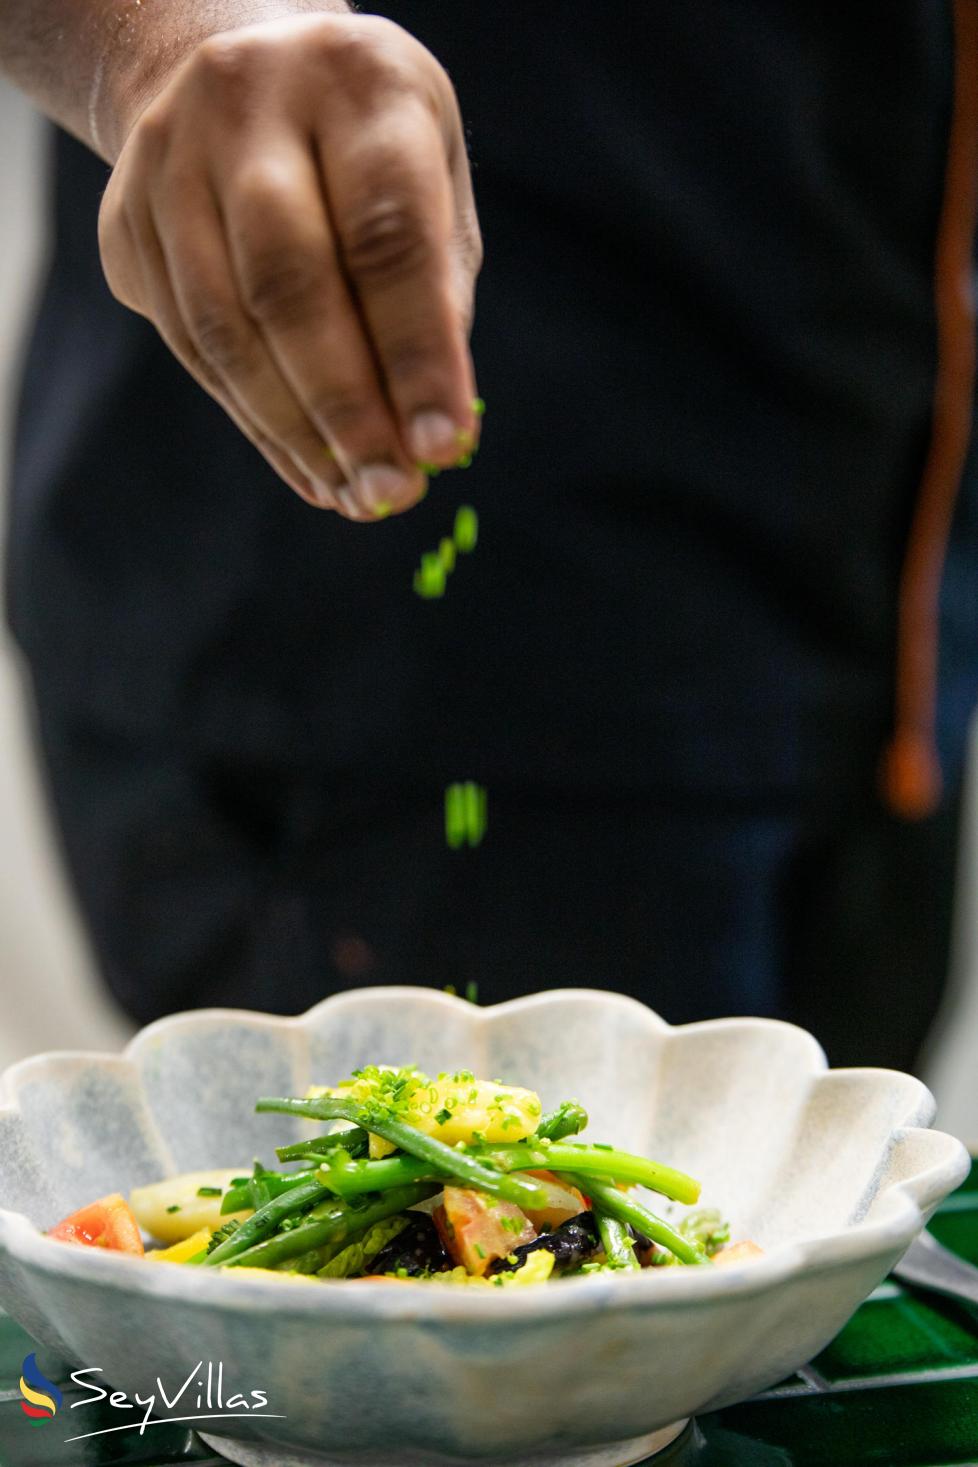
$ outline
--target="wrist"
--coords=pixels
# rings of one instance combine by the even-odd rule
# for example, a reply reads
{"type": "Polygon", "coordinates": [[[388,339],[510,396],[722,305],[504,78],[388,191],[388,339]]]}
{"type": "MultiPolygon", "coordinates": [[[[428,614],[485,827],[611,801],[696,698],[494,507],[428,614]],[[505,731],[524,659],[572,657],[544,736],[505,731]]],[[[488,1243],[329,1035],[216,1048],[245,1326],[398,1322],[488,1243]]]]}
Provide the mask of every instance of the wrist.
{"type": "Polygon", "coordinates": [[[114,18],[114,26],[95,67],[88,109],[89,132],[96,149],[114,165],[135,123],[183,62],[204,42],[215,36],[267,21],[311,14],[351,14],[347,0],[199,0],[193,5],[174,4],[172,0],[124,0],[114,18]]]}

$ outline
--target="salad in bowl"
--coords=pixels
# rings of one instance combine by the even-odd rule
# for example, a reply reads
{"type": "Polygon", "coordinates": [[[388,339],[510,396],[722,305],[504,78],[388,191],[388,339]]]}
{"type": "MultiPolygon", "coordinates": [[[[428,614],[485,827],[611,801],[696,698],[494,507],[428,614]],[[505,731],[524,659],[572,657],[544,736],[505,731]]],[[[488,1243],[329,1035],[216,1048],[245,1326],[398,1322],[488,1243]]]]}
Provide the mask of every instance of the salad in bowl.
{"type": "Polygon", "coordinates": [[[483,1008],[429,989],[374,988],[333,996],[294,1019],[225,1009],[177,1014],[146,1027],[119,1056],[59,1052],[19,1062],[0,1078],[0,1304],[46,1349],[135,1400],[223,1374],[227,1392],[268,1407],[194,1426],[213,1448],[246,1467],[464,1467],[618,1467],[645,1459],[688,1418],[771,1386],[814,1357],[886,1274],[969,1166],[963,1146],[931,1128],[934,1100],[914,1077],[876,1069],[829,1070],[816,1040],[796,1027],[764,1019],[723,1019],[674,1028],[634,999],[573,988],[483,1008]]]}
{"type": "Polygon", "coordinates": [[[700,1182],[673,1167],[617,1149],[608,1143],[575,1140],[588,1124],[587,1112],[576,1100],[566,1100],[546,1114],[535,1091],[498,1080],[478,1079],[470,1069],[427,1075],[417,1067],[370,1064],[332,1087],[313,1085],[302,1098],[259,1098],[255,1110],[298,1116],[328,1129],[275,1149],[282,1171],[256,1162],[248,1175],[222,1170],[184,1174],[134,1189],[128,1201],[116,1193],[84,1206],[49,1230],[49,1236],[65,1242],[114,1249],[157,1261],[224,1269],[257,1269],[292,1278],[466,1283],[502,1287],[594,1272],[741,1262],[762,1253],[752,1241],[730,1242],[729,1228],[714,1208],[691,1212],[674,1224],[654,1212],[635,1192],[642,1187],[678,1204],[697,1203],[700,1182]],[[163,1247],[145,1249],[141,1229],[163,1247]]]}

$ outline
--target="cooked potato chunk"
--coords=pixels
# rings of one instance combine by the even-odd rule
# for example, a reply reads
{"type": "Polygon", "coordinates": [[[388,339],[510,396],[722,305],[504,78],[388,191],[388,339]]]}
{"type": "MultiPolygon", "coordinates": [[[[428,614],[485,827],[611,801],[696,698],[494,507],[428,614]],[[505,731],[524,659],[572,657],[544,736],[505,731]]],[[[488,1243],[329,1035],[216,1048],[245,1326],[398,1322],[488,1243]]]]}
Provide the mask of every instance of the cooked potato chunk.
{"type": "MultiPolygon", "coordinates": [[[[222,1195],[233,1177],[250,1174],[250,1166],[236,1169],[206,1170],[184,1174],[132,1190],[128,1201],[140,1227],[161,1242],[168,1244],[180,1242],[203,1228],[215,1229],[228,1218],[220,1213],[222,1195]],[[197,1195],[201,1189],[218,1189],[218,1195],[197,1195]]],[[[233,1214],[237,1218],[249,1217],[251,1209],[233,1214]]]]}
{"type": "MultiPolygon", "coordinates": [[[[535,1131],[543,1111],[537,1094],[531,1090],[490,1080],[479,1080],[466,1070],[433,1078],[381,1066],[371,1066],[336,1087],[310,1086],[307,1099],[324,1095],[363,1103],[383,1095],[387,1077],[405,1076],[399,1094],[399,1110],[402,1120],[448,1144],[517,1142],[535,1131]]],[[[396,1148],[380,1137],[371,1136],[370,1155],[375,1158],[389,1154],[396,1148]]]]}

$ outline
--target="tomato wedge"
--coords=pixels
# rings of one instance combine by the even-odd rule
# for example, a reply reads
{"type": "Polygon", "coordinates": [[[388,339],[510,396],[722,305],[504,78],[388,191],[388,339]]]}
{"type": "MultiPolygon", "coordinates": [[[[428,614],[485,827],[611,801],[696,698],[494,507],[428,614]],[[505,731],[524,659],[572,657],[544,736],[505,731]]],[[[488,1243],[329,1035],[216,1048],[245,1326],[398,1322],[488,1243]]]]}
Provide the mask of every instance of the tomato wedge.
{"type": "Polygon", "coordinates": [[[485,1274],[491,1262],[510,1253],[517,1246],[533,1240],[537,1232],[519,1207],[475,1190],[445,1186],[443,1205],[435,1210],[433,1217],[447,1251],[456,1262],[462,1264],[470,1274],[481,1276],[485,1274]]]}
{"type": "Polygon", "coordinates": [[[122,1194],[111,1194],[83,1207],[61,1221],[48,1232],[48,1236],[61,1241],[109,1249],[142,1256],[145,1251],[138,1225],[128,1204],[122,1194]]]}

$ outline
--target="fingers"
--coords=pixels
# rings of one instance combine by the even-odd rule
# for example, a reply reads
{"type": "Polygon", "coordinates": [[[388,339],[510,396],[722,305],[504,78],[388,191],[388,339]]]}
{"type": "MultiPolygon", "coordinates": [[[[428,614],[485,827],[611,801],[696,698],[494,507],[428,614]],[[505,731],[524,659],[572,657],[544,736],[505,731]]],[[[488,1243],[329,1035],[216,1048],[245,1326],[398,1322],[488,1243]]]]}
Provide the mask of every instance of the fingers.
{"type": "Polygon", "coordinates": [[[473,372],[467,344],[474,281],[481,255],[462,130],[451,85],[430,54],[397,26],[374,17],[316,15],[261,23],[203,41],[141,115],[124,146],[102,203],[100,240],[107,278],[117,297],[152,320],[176,354],[302,498],[363,520],[406,509],[426,491],[426,467],[449,467],[474,448],[478,430],[473,372]]]}
{"type": "Polygon", "coordinates": [[[312,505],[349,511],[337,496],[343,494],[343,477],[338,467],[325,453],[318,481],[304,472],[298,461],[251,417],[245,407],[236,399],[191,334],[172,287],[165,254],[148,211],[126,212],[121,219],[101,223],[105,236],[103,258],[110,284],[118,299],[153,322],[171,351],[207,392],[213,396],[279,475],[298,495],[312,505]]]}
{"type": "Polygon", "coordinates": [[[359,95],[342,94],[330,109],[329,126],[321,126],[318,134],[328,206],[344,270],[366,326],[387,395],[395,411],[402,438],[415,460],[444,468],[456,462],[475,442],[477,423],[473,412],[474,378],[466,338],[469,301],[459,299],[458,223],[454,190],[443,138],[436,117],[420,98],[399,98],[397,106],[364,116],[359,95]]]}
{"type": "Polygon", "coordinates": [[[261,156],[226,184],[221,202],[234,273],[244,307],[305,416],[330,447],[347,480],[351,494],[364,515],[383,515],[409,507],[423,495],[427,480],[403,446],[359,315],[342,272],[313,151],[294,133],[265,141],[261,156]]]}
{"type": "Polygon", "coordinates": [[[205,181],[184,184],[181,208],[168,199],[169,185],[164,183],[151,204],[153,226],[163,251],[166,272],[186,333],[195,351],[247,419],[255,424],[261,435],[296,463],[324,507],[332,505],[343,472],[327,440],[314,426],[280,369],[238,293],[225,235],[225,227],[205,181]]]}

